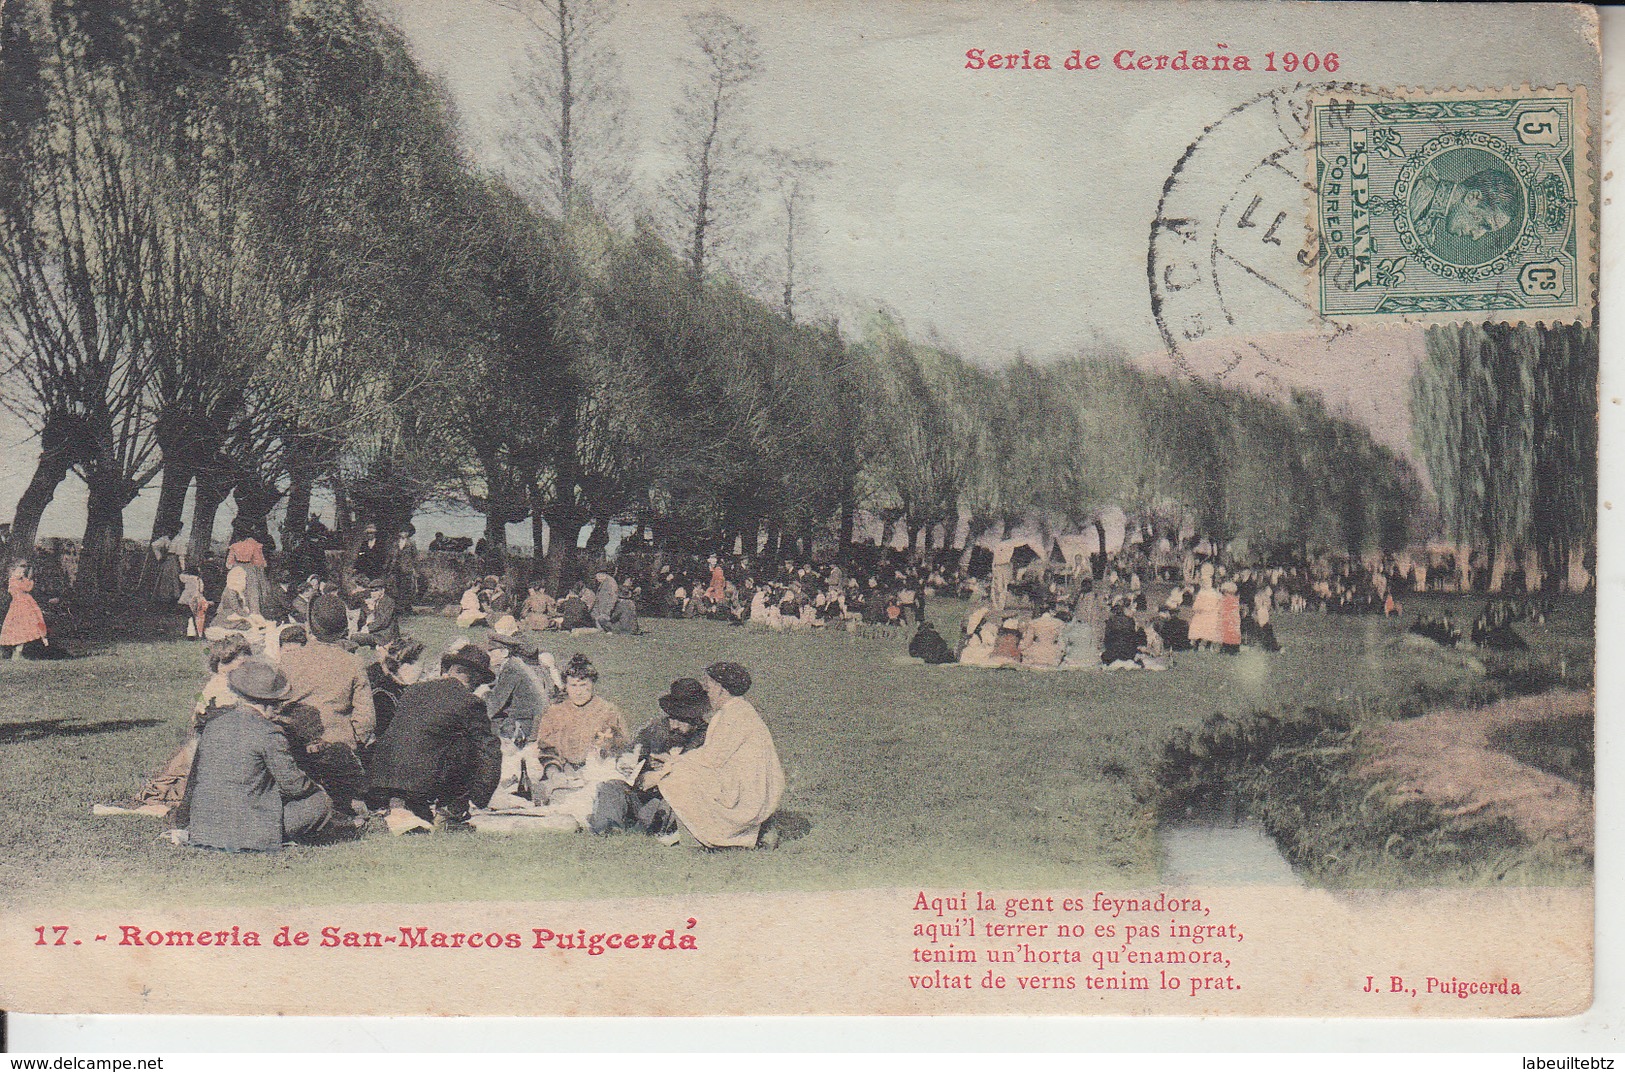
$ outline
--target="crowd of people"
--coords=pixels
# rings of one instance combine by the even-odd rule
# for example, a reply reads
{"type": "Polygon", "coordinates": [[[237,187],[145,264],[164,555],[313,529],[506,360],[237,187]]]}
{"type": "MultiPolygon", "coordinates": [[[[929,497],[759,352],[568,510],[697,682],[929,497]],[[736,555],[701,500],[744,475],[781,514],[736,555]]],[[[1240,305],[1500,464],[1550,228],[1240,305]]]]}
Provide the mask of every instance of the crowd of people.
{"type": "MultiPolygon", "coordinates": [[[[634,734],[620,708],[597,692],[598,670],[580,653],[562,664],[523,633],[490,632],[481,643],[464,633],[434,660],[425,660],[423,645],[405,637],[357,634],[354,609],[333,593],[318,590],[304,607],[267,630],[217,632],[205,644],[211,675],[196,705],[189,739],[128,806],[99,806],[99,814],[138,812],[172,817],[178,841],[197,847],[242,851],[275,849],[290,841],[354,837],[374,823],[392,832],[473,830],[500,817],[549,820],[602,834],[625,829],[707,849],[772,845],[777,833],[771,822],[785,791],[785,778],[770,730],[746,696],[752,685],[750,671],[733,661],[713,663],[699,677],[679,679],[657,703],[661,713],[634,734]]],[[[251,584],[228,590],[247,600],[251,584]]]]}
{"type": "MultiPolygon", "coordinates": [[[[370,526],[335,558],[332,535],[313,518],[297,549],[270,554],[264,530],[235,529],[222,559],[191,568],[179,540],[154,539],[139,571],[138,591],[176,630],[204,641],[211,676],[193,713],[191,737],[130,806],[100,809],[170,815],[192,846],[268,850],[291,840],[352,835],[374,823],[397,833],[533,820],[601,833],[623,828],[714,849],[771,841],[785,779],[769,730],[749,700],[750,672],[728,661],[676,682],[655,702],[661,713],[634,734],[619,707],[598,692],[598,670],[581,654],[563,663],[541,648],[549,634],[590,631],[635,636],[649,618],[692,619],[776,632],[840,629],[864,635],[911,635],[908,654],[924,664],[1044,670],[1167,670],[1179,652],[1279,652],[1274,623],[1280,613],[1403,615],[1401,600],[1426,579],[1401,561],[1309,560],[1259,567],[1228,565],[1198,547],[1134,544],[1066,562],[1037,555],[948,553],[912,558],[875,549],[838,563],[633,551],[554,591],[511,570],[475,577],[444,611],[462,630],[486,629],[480,643],[467,634],[435,656],[401,633],[403,618],[427,589],[410,527],[385,540],[370,526]],[[956,635],[946,638],[927,614],[945,598],[970,601],[956,635]]],[[[1492,601],[1465,631],[1447,617],[1420,617],[1410,631],[1449,644],[1519,648],[1514,622],[1543,616],[1542,603],[1492,601]]],[[[11,567],[0,647],[7,655],[58,657],[26,562],[11,567]]]]}

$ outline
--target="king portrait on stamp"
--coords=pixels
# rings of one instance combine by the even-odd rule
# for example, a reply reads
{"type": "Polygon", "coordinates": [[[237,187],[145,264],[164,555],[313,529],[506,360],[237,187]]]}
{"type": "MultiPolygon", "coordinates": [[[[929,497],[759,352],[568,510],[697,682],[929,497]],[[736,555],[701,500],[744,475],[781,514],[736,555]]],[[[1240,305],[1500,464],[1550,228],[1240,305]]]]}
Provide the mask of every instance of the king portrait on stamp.
{"type": "Polygon", "coordinates": [[[1330,318],[1390,315],[1426,320],[1477,312],[1513,322],[1527,313],[1549,316],[1588,317],[1595,291],[1588,271],[1592,210],[1581,93],[1527,92],[1497,96],[1407,96],[1367,100],[1330,98],[1313,103],[1312,134],[1318,256],[1314,262],[1316,313],[1330,318]]]}

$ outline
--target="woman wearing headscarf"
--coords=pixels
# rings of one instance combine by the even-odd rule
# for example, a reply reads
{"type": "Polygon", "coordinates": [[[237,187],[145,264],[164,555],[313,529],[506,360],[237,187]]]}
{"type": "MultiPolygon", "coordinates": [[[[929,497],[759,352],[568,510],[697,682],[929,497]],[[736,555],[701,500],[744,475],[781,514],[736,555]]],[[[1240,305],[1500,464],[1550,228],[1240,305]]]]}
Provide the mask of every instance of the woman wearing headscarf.
{"type": "Polygon", "coordinates": [[[1203,563],[1200,573],[1200,586],[1194,596],[1188,636],[1193,649],[1199,649],[1204,642],[1215,648],[1224,642],[1220,618],[1222,606],[1222,596],[1214,586],[1214,569],[1212,563],[1203,563]]]}
{"type": "Polygon", "coordinates": [[[744,697],[751,684],[750,674],[741,664],[720,661],[707,668],[702,683],[713,709],[703,745],[674,756],[668,764],[645,775],[644,785],[657,785],[678,820],[681,838],[703,847],[756,847],[763,827],[778,809],[787,782],[770,731],[758,712],[744,697]]]}

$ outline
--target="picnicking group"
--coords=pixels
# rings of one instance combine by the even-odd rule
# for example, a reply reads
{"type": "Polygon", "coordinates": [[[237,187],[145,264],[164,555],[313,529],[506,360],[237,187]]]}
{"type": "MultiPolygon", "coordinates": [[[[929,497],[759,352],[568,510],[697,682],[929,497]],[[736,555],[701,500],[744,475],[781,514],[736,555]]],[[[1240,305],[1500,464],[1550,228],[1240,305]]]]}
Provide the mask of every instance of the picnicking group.
{"type": "Polygon", "coordinates": [[[354,837],[374,823],[394,833],[530,828],[637,832],[702,849],[747,848],[777,843],[772,821],[785,791],[785,775],[770,731],[750,700],[751,674],[738,662],[715,662],[696,677],[678,679],[657,702],[661,713],[634,734],[619,706],[597,693],[599,671],[579,652],[562,664],[524,634],[490,633],[481,643],[463,634],[435,659],[425,659],[424,645],[399,635],[372,634],[359,644],[354,611],[332,593],[317,592],[297,621],[263,630],[219,632],[206,640],[210,677],[197,703],[188,740],[130,804],[98,806],[98,814],[142,813],[170,817],[172,840],[196,847],[238,851],[275,850],[290,842],[354,837]]]}
{"type": "MultiPolygon", "coordinates": [[[[737,662],[717,661],[648,700],[659,713],[635,731],[619,705],[599,692],[599,671],[584,654],[555,658],[548,637],[589,632],[636,636],[650,618],[686,619],[775,632],[845,631],[867,637],[907,635],[908,656],[924,664],[1040,670],[1168,670],[1179,652],[1279,652],[1274,623],[1281,613],[1402,615],[1401,599],[1427,579],[1403,562],[1318,559],[1263,566],[1235,565],[1192,543],[1132,543],[1065,563],[1040,554],[899,554],[875,548],[837,563],[716,554],[620,554],[554,595],[544,582],[521,583],[517,569],[475,576],[456,602],[417,605],[430,591],[408,528],[386,541],[370,526],[336,569],[333,555],[267,554],[265,533],[236,529],[221,561],[190,570],[178,539],[153,540],[138,585],[154,610],[203,643],[210,675],[194,708],[187,740],[133,800],[96,811],[167,816],[175,842],[224,850],[273,850],[289,842],[337,840],[379,827],[394,833],[477,830],[630,831],[710,850],[775,845],[786,777],[770,729],[749,698],[752,673],[737,662]],[[431,653],[401,630],[410,613],[440,613],[464,631],[446,649],[431,653]],[[928,618],[927,608],[952,599],[969,601],[952,643],[928,618]]],[[[0,644],[8,655],[58,658],[27,560],[12,564],[0,644]]],[[[1512,623],[1544,612],[1528,602],[1488,608],[1472,640],[1508,644],[1512,623]]],[[[1451,643],[1464,639],[1451,622],[1419,618],[1412,631],[1451,643]]]]}

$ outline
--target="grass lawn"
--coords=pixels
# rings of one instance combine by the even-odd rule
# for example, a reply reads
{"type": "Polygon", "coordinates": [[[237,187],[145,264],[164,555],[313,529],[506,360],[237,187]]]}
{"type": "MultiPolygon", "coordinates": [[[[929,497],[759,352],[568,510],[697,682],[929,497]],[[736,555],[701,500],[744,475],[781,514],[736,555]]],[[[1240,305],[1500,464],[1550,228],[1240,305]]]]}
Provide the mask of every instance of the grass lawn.
{"type": "MultiPolygon", "coordinates": [[[[1471,683],[1476,670],[1460,656],[1439,657],[1396,642],[1404,624],[1373,617],[1281,615],[1276,624],[1283,654],[1184,655],[1168,673],[1049,673],[925,667],[904,662],[907,632],[880,641],[838,633],[772,634],[696,621],[649,621],[644,637],[550,637],[556,656],[586,651],[601,669],[600,693],[622,706],[634,730],[658,712],[655,701],[671,681],[722,657],[746,663],[757,680],[749,696],[772,728],[790,780],[784,809],[806,832],[772,852],[693,853],[638,836],[436,836],[394,838],[373,830],[357,842],[242,856],[182,850],[158,840],[162,821],[142,817],[92,818],[92,803],[130,798],[182,740],[206,668],[197,643],[124,643],[83,659],[58,663],[0,662],[0,888],[7,903],[49,900],[69,905],[242,904],[564,899],[694,892],[929,885],[998,887],[1143,887],[1157,882],[1158,842],[1144,792],[1149,770],[1168,735],[1214,713],[1349,704],[1371,718],[1389,717],[1422,686],[1441,690],[1471,683]]],[[[1575,600],[1545,627],[1518,626],[1539,650],[1585,666],[1592,653],[1591,604],[1575,600]]],[[[407,628],[437,651],[455,632],[447,619],[417,618],[407,628]]],[[[964,605],[937,600],[931,615],[946,636],[955,636],[964,605]]],[[[1412,600],[1407,615],[1442,601],[1412,600]]]]}

